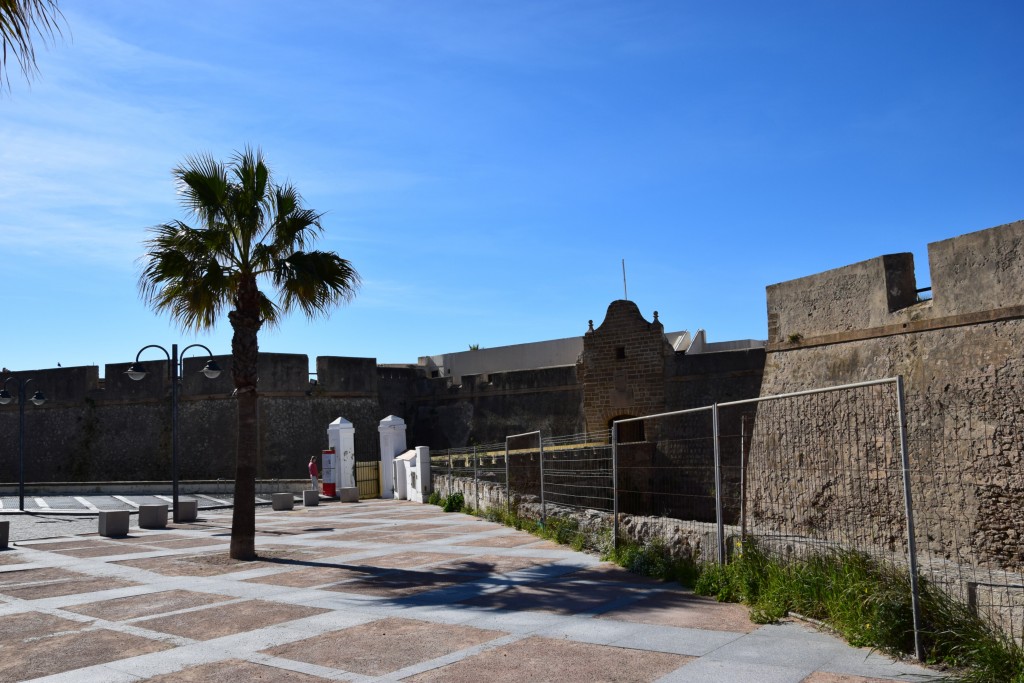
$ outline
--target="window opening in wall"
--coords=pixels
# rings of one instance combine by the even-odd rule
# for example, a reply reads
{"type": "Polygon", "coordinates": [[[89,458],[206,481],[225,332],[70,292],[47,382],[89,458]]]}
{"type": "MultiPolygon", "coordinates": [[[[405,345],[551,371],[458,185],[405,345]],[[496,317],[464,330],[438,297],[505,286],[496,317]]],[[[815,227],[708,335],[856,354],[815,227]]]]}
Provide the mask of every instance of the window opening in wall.
{"type": "MultiPolygon", "coordinates": [[[[618,435],[617,439],[618,443],[637,442],[645,441],[644,421],[641,420],[637,421],[621,423],[617,426],[618,431],[618,435]]],[[[621,415],[610,420],[608,424],[610,430],[615,421],[633,417],[629,415],[621,415]]]]}
{"type": "Polygon", "coordinates": [[[616,354],[616,359],[626,359],[626,350],[624,346],[620,346],[616,348],[615,352],[616,354]]]}

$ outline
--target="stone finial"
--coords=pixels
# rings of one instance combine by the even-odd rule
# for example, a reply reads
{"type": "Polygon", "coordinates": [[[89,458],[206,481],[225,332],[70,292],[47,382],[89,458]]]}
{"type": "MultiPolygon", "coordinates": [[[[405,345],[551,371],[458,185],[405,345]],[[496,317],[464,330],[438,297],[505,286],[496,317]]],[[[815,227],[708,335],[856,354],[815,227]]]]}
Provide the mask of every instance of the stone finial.
{"type": "Polygon", "coordinates": [[[589,320],[588,332],[594,332],[594,327],[593,320],[589,320]]]}
{"type": "Polygon", "coordinates": [[[659,320],[659,315],[658,311],[655,310],[653,314],[654,320],[654,322],[658,322],[659,320]]]}

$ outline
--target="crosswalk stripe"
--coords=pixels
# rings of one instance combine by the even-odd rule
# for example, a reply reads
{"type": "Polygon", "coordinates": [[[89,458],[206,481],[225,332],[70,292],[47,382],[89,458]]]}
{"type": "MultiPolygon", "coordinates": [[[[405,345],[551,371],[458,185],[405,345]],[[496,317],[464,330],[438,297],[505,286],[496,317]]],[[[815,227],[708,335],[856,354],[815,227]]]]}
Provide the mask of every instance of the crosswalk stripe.
{"type": "Polygon", "coordinates": [[[135,508],[139,508],[139,504],[134,502],[126,497],[118,495],[111,496],[112,497],[125,503],[135,508]]]}
{"type": "Polygon", "coordinates": [[[46,510],[52,509],[50,507],[43,498],[35,497],[34,500],[38,508],[46,510]]]}
{"type": "Polygon", "coordinates": [[[86,499],[82,497],[73,497],[76,501],[86,508],[92,511],[98,511],[99,509],[94,505],[86,499]]]}
{"type": "Polygon", "coordinates": [[[208,500],[212,501],[220,505],[228,505],[232,504],[225,500],[214,498],[205,494],[201,494],[197,493],[194,497],[200,498],[204,498],[208,500]]]}

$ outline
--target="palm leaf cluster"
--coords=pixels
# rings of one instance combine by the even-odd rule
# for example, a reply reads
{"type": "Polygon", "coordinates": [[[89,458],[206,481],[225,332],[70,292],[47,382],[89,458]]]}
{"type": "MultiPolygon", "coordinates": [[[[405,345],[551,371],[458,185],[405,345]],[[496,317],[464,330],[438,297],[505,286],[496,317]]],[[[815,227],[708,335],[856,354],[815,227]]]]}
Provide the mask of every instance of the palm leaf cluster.
{"type": "Polygon", "coordinates": [[[299,308],[308,318],[326,314],[333,305],[352,299],[360,278],[350,263],[333,252],[306,249],[322,234],[321,215],[303,206],[299,193],[291,184],[276,185],[259,151],[247,148],[226,165],[207,155],[189,157],[173,172],[183,204],[194,220],[194,226],[177,220],[152,227],[139,284],[143,296],[156,310],[167,312],[187,330],[211,329],[228,308],[237,305],[236,296],[245,281],[267,282],[277,294],[275,302],[261,290],[259,296],[260,321],[274,326],[286,314],[299,308]]]}
{"type": "Polygon", "coordinates": [[[7,64],[11,57],[16,62],[26,79],[30,80],[36,71],[36,60],[32,34],[39,34],[47,43],[62,34],[61,27],[63,16],[58,6],[57,0],[0,0],[0,91],[9,87],[9,79],[7,75],[7,64]]]}

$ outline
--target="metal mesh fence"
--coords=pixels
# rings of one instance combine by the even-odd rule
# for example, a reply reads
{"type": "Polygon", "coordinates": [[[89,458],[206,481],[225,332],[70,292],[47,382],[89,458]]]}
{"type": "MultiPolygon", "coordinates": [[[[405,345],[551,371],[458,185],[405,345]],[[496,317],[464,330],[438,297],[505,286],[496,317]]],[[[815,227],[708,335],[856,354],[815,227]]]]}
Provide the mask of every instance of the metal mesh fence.
{"type": "Polygon", "coordinates": [[[740,534],[757,537],[762,546],[785,554],[801,556],[824,548],[856,551],[887,562],[908,566],[906,513],[896,384],[890,382],[817,393],[801,394],[740,404],[756,408],[756,420],[745,422],[736,415],[737,404],[722,409],[723,443],[738,454],[745,446],[743,428],[752,425],[745,467],[739,457],[725,467],[742,482],[742,497],[737,500],[742,519],[740,534]]]}
{"type": "Polygon", "coordinates": [[[591,532],[608,532],[641,543],[653,540],[679,545],[700,559],[724,562],[737,541],[755,538],[759,548],[784,561],[835,551],[855,552],[906,573],[915,596],[920,580],[956,599],[1021,643],[1024,638],[1024,479],[1019,467],[1024,453],[1024,410],[992,413],[983,397],[915,395],[905,406],[900,377],[884,380],[720,404],[688,410],[616,421],[612,432],[546,437],[537,432],[509,437],[505,443],[435,453],[432,458],[435,485],[447,492],[463,491],[466,502],[481,510],[499,506],[544,520],[550,516],[573,517],[591,532]]]}
{"type": "Polygon", "coordinates": [[[911,403],[908,418],[914,457],[911,473],[920,571],[924,579],[993,622],[1020,643],[1024,642],[1024,521],[1024,475],[1020,469],[1024,416],[1019,407],[1008,410],[989,394],[970,390],[921,396],[911,403]]]}

